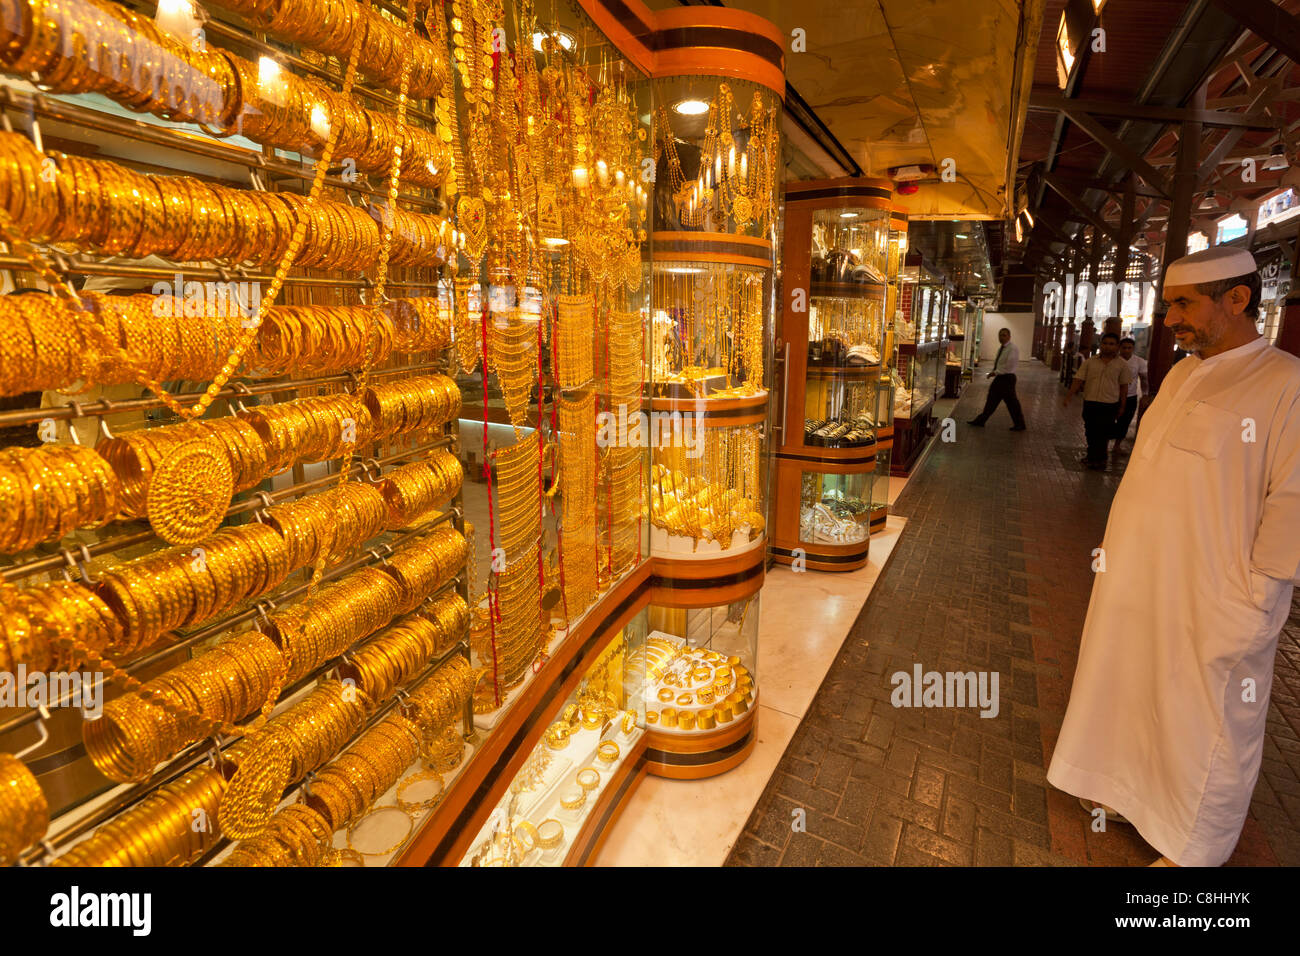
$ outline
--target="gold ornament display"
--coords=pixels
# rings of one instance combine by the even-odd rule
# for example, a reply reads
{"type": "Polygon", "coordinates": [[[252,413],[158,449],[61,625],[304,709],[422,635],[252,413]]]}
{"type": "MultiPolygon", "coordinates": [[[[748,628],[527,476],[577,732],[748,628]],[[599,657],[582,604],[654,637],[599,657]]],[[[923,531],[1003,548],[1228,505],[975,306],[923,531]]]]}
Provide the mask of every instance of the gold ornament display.
{"type": "Polygon", "coordinates": [[[212,441],[193,439],[182,443],[170,451],[156,468],[149,486],[147,510],[150,523],[156,533],[171,545],[194,545],[211,534],[223,521],[233,493],[234,477],[225,453],[212,441]]]}

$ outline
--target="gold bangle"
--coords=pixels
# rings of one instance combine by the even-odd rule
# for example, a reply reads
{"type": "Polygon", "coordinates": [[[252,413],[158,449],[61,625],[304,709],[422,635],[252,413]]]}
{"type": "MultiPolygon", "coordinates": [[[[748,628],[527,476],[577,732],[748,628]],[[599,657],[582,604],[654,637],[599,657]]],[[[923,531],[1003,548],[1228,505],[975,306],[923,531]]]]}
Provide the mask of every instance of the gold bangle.
{"type": "Polygon", "coordinates": [[[560,804],[564,809],[571,810],[575,810],[581,808],[585,802],[586,796],[586,791],[581,789],[576,790],[570,790],[560,796],[560,804]]]}
{"type": "Polygon", "coordinates": [[[675,695],[673,690],[669,687],[665,687],[660,689],[657,696],[659,701],[666,703],[672,701],[675,695]]]}
{"type": "Polygon", "coordinates": [[[563,825],[557,820],[551,818],[543,821],[536,829],[538,845],[544,849],[551,849],[560,845],[565,835],[563,825]]]}
{"type": "Polygon", "coordinates": [[[715,712],[711,707],[700,711],[697,716],[697,728],[703,730],[714,729],[716,725],[716,716],[715,712]]]}
{"type": "Polygon", "coordinates": [[[657,724],[660,719],[660,715],[658,711],[651,710],[647,710],[645,717],[647,724],[657,724]]]}
{"type": "Polygon", "coordinates": [[[700,688],[696,692],[696,700],[701,704],[709,704],[713,702],[715,694],[713,687],[709,684],[700,688]]]}
{"type": "Polygon", "coordinates": [[[693,696],[690,692],[681,694],[677,697],[676,702],[679,707],[689,706],[693,701],[693,696]]]}
{"type": "Polygon", "coordinates": [[[597,758],[603,762],[608,764],[612,764],[618,760],[620,755],[620,750],[617,744],[612,741],[605,741],[599,745],[598,749],[597,758]]]}
{"type": "Polygon", "coordinates": [[[636,713],[629,711],[624,714],[622,722],[622,730],[625,735],[630,735],[636,730],[636,713]]]}
{"type": "Polygon", "coordinates": [[[593,711],[584,711],[582,717],[582,726],[586,729],[598,729],[603,725],[604,721],[600,713],[593,711]]]}
{"type": "Polygon", "coordinates": [[[591,792],[598,788],[600,784],[600,776],[598,771],[593,767],[589,767],[582,770],[577,774],[576,779],[577,784],[586,792],[591,792]]]}
{"type": "Polygon", "coordinates": [[[397,806],[409,813],[421,811],[435,806],[440,800],[444,791],[444,784],[442,776],[438,771],[427,770],[415,773],[407,778],[398,785],[395,796],[397,806]],[[428,780],[437,780],[437,790],[433,797],[423,800],[408,801],[404,799],[404,793],[411,785],[428,780]]]}
{"type": "Polygon", "coordinates": [[[678,714],[678,728],[685,731],[695,730],[696,726],[696,716],[694,712],[688,711],[683,711],[678,714]]]}
{"type": "Polygon", "coordinates": [[[335,849],[331,848],[322,859],[320,865],[322,867],[343,867],[345,859],[351,861],[353,866],[366,867],[364,858],[361,853],[351,848],[335,849]]]}
{"type": "Polygon", "coordinates": [[[409,813],[399,806],[391,805],[373,808],[367,812],[354,824],[348,828],[347,835],[348,848],[367,856],[383,856],[393,852],[406,843],[410,836],[413,829],[414,823],[409,813]],[[384,812],[399,812],[405,817],[408,827],[407,831],[400,840],[386,849],[375,851],[366,851],[352,845],[355,832],[366,819],[384,812]]]}
{"type": "Polygon", "coordinates": [[[540,844],[540,840],[537,828],[530,822],[526,820],[519,822],[514,829],[513,834],[516,843],[518,843],[525,855],[540,844]],[[527,844],[518,837],[521,830],[528,839],[527,844]]]}
{"type": "Polygon", "coordinates": [[[664,708],[659,715],[659,721],[663,727],[675,727],[677,720],[677,711],[673,708],[664,708]]]}

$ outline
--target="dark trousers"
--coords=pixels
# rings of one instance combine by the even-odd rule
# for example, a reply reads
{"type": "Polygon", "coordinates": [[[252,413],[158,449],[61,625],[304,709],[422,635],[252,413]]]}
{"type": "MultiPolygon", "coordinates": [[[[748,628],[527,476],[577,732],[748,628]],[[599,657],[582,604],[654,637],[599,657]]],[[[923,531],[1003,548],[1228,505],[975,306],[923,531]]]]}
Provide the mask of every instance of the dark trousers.
{"type": "Polygon", "coordinates": [[[1005,401],[1014,425],[1023,428],[1025,424],[1021,405],[1016,394],[1016,376],[1012,374],[1001,374],[994,377],[990,383],[984,409],[975,420],[983,424],[995,412],[999,404],[1005,401]]]}
{"type": "Polygon", "coordinates": [[[1087,442],[1088,461],[1099,463],[1105,463],[1108,453],[1108,443],[1114,431],[1118,403],[1109,403],[1085,401],[1083,405],[1083,417],[1087,442]]]}
{"type": "Polygon", "coordinates": [[[1138,396],[1130,395],[1120,416],[1115,425],[1112,437],[1117,441],[1122,440],[1126,437],[1138,406],[1138,396]]]}

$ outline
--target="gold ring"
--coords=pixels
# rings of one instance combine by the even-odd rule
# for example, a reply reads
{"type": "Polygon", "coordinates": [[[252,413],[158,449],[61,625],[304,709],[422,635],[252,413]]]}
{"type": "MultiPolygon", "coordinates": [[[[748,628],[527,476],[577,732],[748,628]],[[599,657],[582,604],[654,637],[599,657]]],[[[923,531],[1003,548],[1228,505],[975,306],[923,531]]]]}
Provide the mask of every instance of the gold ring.
{"type": "Polygon", "coordinates": [[[582,770],[577,774],[576,781],[581,788],[587,792],[593,791],[600,785],[600,776],[598,771],[593,767],[589,767],[582,770]]]}
{"type": "Polygon", "coordinates": [[[580,809],[585,802],[586,796],[586,791],[581,789],[568,791],[561,795],[560,800],[560,804],[564,809],[573,810],[580,809]]]}
{"type": "Polygon", "coordinates": [[[612,741],[607,741],[600,744],[598,748],[597,758],[603,762],[608,764],[612,764],[617,761],[620,755],[620,750],[616,743],[612,741]]]}
{"type": "Polygon", "coordinates": [[[675,695],[672,689],[668,687],[660,689],[657,696],[660,702],[666,703],[672,701],[675,695]]]}

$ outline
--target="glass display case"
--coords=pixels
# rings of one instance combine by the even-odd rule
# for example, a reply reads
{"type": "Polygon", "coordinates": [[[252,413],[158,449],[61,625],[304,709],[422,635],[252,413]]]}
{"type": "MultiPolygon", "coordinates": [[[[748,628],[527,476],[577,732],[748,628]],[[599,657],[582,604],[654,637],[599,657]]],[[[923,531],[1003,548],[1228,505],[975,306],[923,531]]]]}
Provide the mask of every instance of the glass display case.
{"type": "Polygon", "coordinates": [[[486,820],[461,861],[461,866],[538,867],[581,865],[593,853],[606,808],[630,788],[638,772],[637,766],[645,745],[646,711],[643,693],[647,655],[646,627],[647,611],[640,612],[591,662],[576,689],[568,696],[486,820]]]}
{"type": "Polygon", "coordinates": [[[682,608],[653,605],[648,609],[648,633],[642,650],[630,660],[630,670],[641,683],[630,683],[631,693],[640,695],[648,737],[646,758],[652,774],[686,779],[708,776],[722,772],[744,759],[754,742],[757,698],[757,654],[759,597],[756,593],[725,604],[694,608],[682,608]]]}
{"type": "Polygon", "coordinates": [[[895,227],[890,181],[859,178],[795,183],[787,186],[783,280],[787,292],[781,322],[781,437],[777,457],[777,492],[772,551],[777,561],[826,570],[851,570],[866,563],[879,442],[892,432],[893,407],[888,383],[892,361],[893,303],[897,302],[897,272],[906,240],[895,227]]]}

